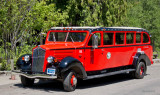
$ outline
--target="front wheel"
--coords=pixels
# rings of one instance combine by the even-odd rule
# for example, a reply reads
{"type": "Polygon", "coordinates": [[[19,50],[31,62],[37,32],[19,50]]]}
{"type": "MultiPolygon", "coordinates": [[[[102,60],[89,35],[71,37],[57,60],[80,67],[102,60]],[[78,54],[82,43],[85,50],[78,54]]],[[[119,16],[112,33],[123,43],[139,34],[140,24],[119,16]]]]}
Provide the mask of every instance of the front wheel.
{"type": "Polygon", "coordinates": [[[64,90],[71,92],[69,91],[74,91],[76,89],[77,83],[77,77],[75,72],[73,71],[69,71],[71,72],[66,73],[64,77],[63,84],[64,90]]]}
{"type": "Polygon", "coordinates": [[[34,79],[31,79],[24,76],[19,76],[21,77],[21,81],[22,85],[26,87],[27,86],[32,86],[34,83],[34,79]]]}
{"type": "Polygon", "coordinates": [[[140,62],[137,67],[136,71],[132,72],[131,71],[131,75],[135,78],[139,79],[143,79],[146,74],[146,67],[144,62],[140,62]]]}

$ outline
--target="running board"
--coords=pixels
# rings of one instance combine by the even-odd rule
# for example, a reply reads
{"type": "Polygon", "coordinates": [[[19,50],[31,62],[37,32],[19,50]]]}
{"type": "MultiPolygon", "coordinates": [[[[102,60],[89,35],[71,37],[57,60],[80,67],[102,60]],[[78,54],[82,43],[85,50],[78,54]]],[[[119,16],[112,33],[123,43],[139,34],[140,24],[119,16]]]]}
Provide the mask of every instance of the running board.
{"type": "Polygon", "coordinates": [[[116,75],[117,74],[128,73],[132,71],[135,71],[135,69],[126,69],[128,70],[123,70],[111,72],[97,75],[96,75],[87,76],[87,78],[83,80],[93,79],[94,78],[99,78],[107,76],[116,75]]]}

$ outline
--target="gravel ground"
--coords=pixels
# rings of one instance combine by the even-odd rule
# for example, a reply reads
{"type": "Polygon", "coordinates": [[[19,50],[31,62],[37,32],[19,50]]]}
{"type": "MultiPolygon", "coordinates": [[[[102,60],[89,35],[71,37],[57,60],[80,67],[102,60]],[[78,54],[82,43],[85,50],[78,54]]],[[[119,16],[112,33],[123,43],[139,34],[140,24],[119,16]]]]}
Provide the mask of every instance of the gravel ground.
{"type": "Polygon", "coordinates": [[[10,73],[8,74],[0,74],[0,86],[3,85],[15,83],[19,83],[20,81],[20,79],[18,74],[14,74],[15,76],[15,80],[11,80],[11,74],[10,73]]]}
{"type": "Polygon", "coordinates": [[[0,75],[0,95],[22,95],[26,94],[31,95],[72,95],[107,95],[105,94],[110,95],[160,95],[160,73],[160,64],[155,64],[153,65],[148,67],[147,75],[143,78],[145,79],[133,79],[128,76],[129,75],[124,74],[112,76],[96,79],[82,81],[78,81],[78,85],[76,90],[73,92],[65,92],[61,83],[56,81],[40,81],[36,80],[36,82],[34,86],[33,87],[25,88],[21,85],[18,75],[16,75],[16,80],[9,80],[10,76],[10,75],[4,76],[6,75],[0,75]],[[7,82],[7,83],[4,82],[8,81],[7,82]]]}

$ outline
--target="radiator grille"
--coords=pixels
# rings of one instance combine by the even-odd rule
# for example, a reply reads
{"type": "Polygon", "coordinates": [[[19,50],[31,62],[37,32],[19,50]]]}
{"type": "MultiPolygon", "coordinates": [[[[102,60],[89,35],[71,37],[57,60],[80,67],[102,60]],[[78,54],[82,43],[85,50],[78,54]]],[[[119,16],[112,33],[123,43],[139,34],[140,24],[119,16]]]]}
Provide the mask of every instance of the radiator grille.
{"type": "Polygon", "coordinates": [[[33,72],[43,72],[43,68],[45,55],[45,50],[39,47],[35,49],[34,49],[33,53],[33,57],[31,58],[33,58],[32,69],[33,72]]]}

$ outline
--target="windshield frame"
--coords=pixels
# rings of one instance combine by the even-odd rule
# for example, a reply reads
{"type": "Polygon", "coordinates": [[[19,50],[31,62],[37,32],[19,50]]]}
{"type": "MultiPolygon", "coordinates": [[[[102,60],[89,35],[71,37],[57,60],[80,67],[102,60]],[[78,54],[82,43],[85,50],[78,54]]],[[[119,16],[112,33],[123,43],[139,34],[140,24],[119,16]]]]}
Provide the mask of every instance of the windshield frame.
{"type": "Polygon", "coordinates": [[[73,43],[77,42],[80,43],[77,41],[72,41],[74,40],[70,41],[67,41],[68,38],[70,33],[72,32],[77,33],[86,33],[86,35],[83,41],[80,42],[85,42],[87,39],[89,35],[89,31],[83,30],[70,30],[72,31],[64,30],[51,30],[47,33],[46,42],[47,43],[58,43],[56,42],[64,43],[64,42],[68,43],[72,42],[73,43]],[[65,37],[65,41],[49,41],[49,36],[51,32],[67,32],[66,36],[65,37]]]}

